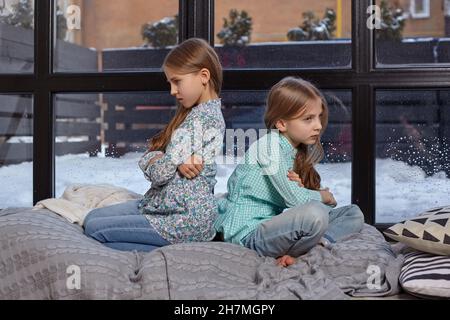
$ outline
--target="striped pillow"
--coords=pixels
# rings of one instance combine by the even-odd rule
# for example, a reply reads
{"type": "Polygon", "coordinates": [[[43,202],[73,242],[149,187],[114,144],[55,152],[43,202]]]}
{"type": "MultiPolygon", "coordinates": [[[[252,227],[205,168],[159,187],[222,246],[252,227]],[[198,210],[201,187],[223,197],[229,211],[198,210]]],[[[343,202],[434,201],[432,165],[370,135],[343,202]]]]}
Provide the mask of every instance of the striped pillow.
{"type": "Polygon", "coordinates": [[[405,260],[400,272],[399,281],[403,289],[409,293],[416,296],[430,298],[428,297],[450,298],[450,256],[445,256],[435,255],[418,251],[414,251],[405,254],[405,260]]]}

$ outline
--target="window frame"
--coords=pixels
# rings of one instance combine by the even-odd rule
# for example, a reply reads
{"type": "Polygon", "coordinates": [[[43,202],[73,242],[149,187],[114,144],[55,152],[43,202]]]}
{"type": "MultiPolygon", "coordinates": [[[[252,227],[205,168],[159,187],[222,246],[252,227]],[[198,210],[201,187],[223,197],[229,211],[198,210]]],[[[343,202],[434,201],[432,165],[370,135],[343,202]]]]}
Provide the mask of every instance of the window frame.
{"type": "MultiPolygon", "coordinates": [[[[374,225],[375,220],[375,91],[379,89],[450,88],[450,67],[441,66],[431,67],[400,67],[381,69],[375,67],[375,55],[374,30],[367,29],[367,8],[374,4],[375,0],[352,0],[352,69],[301,69],[295,68],[285,69],[240,69],[224,70],[224,81],[223,90],[267,90],[282,78],[291,75],[303,77],[315,83],[322,89],[348,89],[352,91],[352,203],[357,204],[365,214],[366,223],[374,225]]],[[[33,74],[0,74],[0,94],[29,93],[33,95],[34,120],[33,169],[33,204],[43,199],[55,197],[54,107],[53,94],[62,93],[159,91],[168,89],[163,73],[159,71],[108,73],[54,73],[52,69],[53,63],[53,18],[55,6],[53,0],[35,0],[35,66],[33,74]]],[[[192,37],[202,37],[214,45],[214,0],[179,0],[179,41],[192,37]]],[[[381,231],[391,225],[375,224],[381,231]]]]}
{"type": "Polygon", "coordinates": [[[430,10],[430,0],[410,0],[410,13],[411,17],[415,19],[419,19],[430,18],[431,13],[430,10]],[[418,12],[416,11],[416,7],[417,1],[423,1],[423,5],[424,11],[422,12],[418,12]]]}

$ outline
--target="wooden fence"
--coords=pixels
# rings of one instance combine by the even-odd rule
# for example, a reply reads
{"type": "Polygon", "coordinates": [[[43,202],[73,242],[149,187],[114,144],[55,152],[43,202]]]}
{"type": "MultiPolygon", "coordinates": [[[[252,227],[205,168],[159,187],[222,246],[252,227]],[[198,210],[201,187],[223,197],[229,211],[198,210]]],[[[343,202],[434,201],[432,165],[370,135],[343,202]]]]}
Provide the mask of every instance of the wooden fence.
{"type": "MultiPolygon", "coordinates": [[[[55,133],[57,141],[55,145],[55,154],[60,155],[89,152],[91,154],[95,154],[100,151],[100,135],[101,123],[99,122],[100,114],[100,108],[96,103],[97,95],[93,94],[88,95],[66,94],[55,96],[55,113],[56,117],[55,126],[55,133]],[[58,140],[64,140],[64,142],[58,142],[58,140]]],[[[29,95],[0,95],[0,165],[19,163],[25,161],[32,161],[33,157],[33,148],[32,144],[33,130],[33,116],[32,97],[29,95]]]]}
{"type": "Polygon", "coordinates": [[[109,146],[106,152],[108,156],[120,156],[126,152],[133,151],[141,151],[145,150],[146,140],[161,130],[168,122],[175,113],[174,100],[167,92],[149,92],[147,93],[107,93],[102,96],[107,107],[104,113],[104,120],[107,127],[105,131],[105,140],[109,146]]]}

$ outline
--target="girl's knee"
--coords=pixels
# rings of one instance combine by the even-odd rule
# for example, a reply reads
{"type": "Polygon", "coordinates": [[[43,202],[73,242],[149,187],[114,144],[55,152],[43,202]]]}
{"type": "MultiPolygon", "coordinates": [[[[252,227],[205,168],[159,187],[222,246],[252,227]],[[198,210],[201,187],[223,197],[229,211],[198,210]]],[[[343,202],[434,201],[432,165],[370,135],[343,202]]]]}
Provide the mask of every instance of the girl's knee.
{"type": "Polygon", "coordinates": [[[364,215],[359,206],[355,204],[351,204],[350,207],[350,212],[352,216],[357,217],[363,220],[364,220],[364,215]]]}
{"type": "Polygon", "coordinates": [[[94,217],[95,219],[96,213],[97,215],[98,211],[99,213],[101,208],[97,208],[90,210],[86,215],[84,219],[83,224],[84,226],[90,222],[94,217]]]}
{"type": "Polygon", "coordinates": [[[92,220],[90,219],[85,219],[84,224],[83,222],[84,233],[89,236],[90,236],[93,231],[92,222],[91,224],[92,220]]]}
{"type": "Polygon", "coordinates": [[[85,220],[84,226],[83,224],[85,236],[86,235],[92,238],[96,238],[95,236],[96,234],[102,227],[99,222],[99,219],[90,219],[86,221],[85,220]]]}
{"type": "Polygon", "coordinates": [[[327,222],[328,222],[329,218],[329,213],[330,209],[325,205],[321,202],[317,201],[309,201],[306,205],[305,203],[306,208],[305,208],[310,215],[315,217],[316,219],[323,220],[327,222]]]}
{"type": "Polygon", "coordinates": [[[310,225],[312,229],[316,229],[319,231],[323,231],[328,228],[329,218],[329,211],[325,205],[318,201],[310,201],[302,206],[302,211],[307,214],[304,217],[310,225]]]}
{"type": "Polygon", "coordinates": [[[312,212],[311,216],[312,216],[313,225],[321,232],[326,232],[324,231],[328,228],[329,222],[329,216],[328,211],[324,210],[318,210],[313,212],[312,212]]]}
{"type": "Polygon", "coordinates": [[[351,204],[350,207],[349,213],[352,218],[354,219],[355,223],[356,224],[360,226],[360,228],[362,228],[365,222],[365,218],[363,213],[359,207],[359,206],[355,204],[351,204]]]}

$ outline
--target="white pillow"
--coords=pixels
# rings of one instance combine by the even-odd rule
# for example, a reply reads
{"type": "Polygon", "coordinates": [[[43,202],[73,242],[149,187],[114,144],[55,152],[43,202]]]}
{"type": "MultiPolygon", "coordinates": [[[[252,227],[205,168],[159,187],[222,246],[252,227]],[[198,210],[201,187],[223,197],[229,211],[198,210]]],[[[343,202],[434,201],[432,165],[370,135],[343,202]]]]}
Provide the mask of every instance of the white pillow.
{"type": "Polygon", "coordinates": [[[442,255],[450,255],[450,206],[445,206],[443,207],[434,208],[422,213],[415,217],[396,224],[386,229],[384,233],[386,236],[409,246],[420,251],[442,255]]]}

